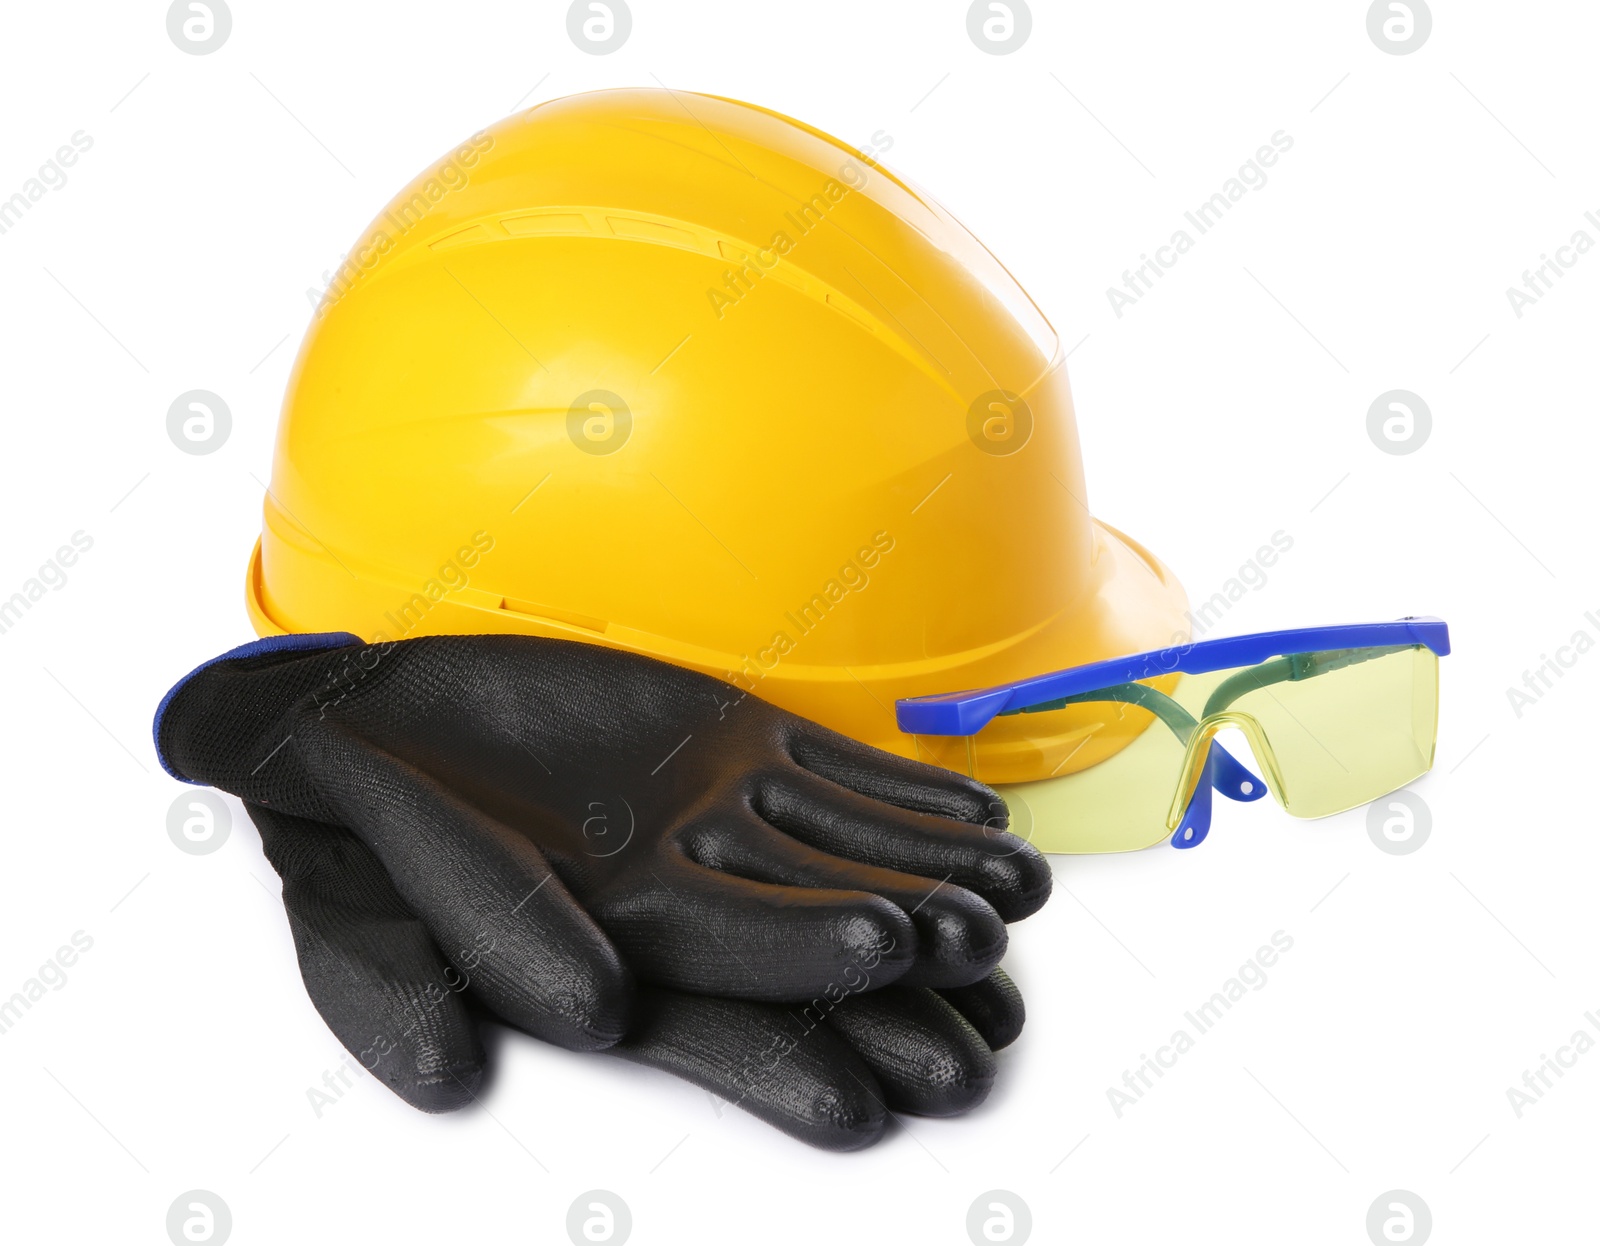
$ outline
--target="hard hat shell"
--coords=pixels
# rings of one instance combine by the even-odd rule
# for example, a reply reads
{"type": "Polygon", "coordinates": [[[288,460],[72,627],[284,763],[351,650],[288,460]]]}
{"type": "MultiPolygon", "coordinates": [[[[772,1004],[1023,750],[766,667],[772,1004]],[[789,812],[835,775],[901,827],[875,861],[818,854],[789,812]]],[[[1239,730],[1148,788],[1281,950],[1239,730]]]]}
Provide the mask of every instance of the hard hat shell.
{"type": "Polygon", "coordinates": [[[622,647],[708,672],[872,745],[1009,783],[1076,769],[1082,743],[1038,713],[997,720],[973,743],[906,736],[895,727],[895,699],[986,685],[1179,641],[1188,634],[1185,595],[1164,566],[1134,541],[1090,517],[1069,387],[1056,334],[1013,278],[951,215],[875,159],[891,140],[861,152],[800,123],[748,103],[665,90],[618,90],[567,97],[515,115],[473,137],[397,195],[349,254],[322,299],[288,385],[246,598],[258,633],[348,630],[375,640],[441,633],[523,632],[622,647]]]}

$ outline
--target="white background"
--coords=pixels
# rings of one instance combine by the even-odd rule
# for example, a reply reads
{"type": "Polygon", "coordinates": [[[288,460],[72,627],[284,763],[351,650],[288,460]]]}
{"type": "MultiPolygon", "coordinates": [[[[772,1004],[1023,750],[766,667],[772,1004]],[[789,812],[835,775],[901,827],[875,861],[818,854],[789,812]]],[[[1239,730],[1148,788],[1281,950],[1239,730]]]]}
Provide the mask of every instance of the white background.
{"type": "Polygon", "coordinates": [[[0,997],[15,991],[79,929],[94,945],[0,1042],[8,1082],[0,1131],[0,1211],[9,1241],[162,1243],[173,1198],[199,1187],[227,1201],[236,1242],[562,1242],[572,1199],[602,1187],[630,1205],[635,1242],[965,1241],[968,1206],[996,1187],[1026,1201],[1037,1241],[1363,1243],[1372,1200],[1397,1187],[1426,1200],[1438,1242],[1567,1241],[1591,1236],[1600,1054],[1587,1054],[1518,1119],[1505,1092],[1600,1012],[1594,753],[1600,655],[1588,654],[1518,717],[1505,691],[1580,629],[1600,641],[1594,485],[1598,251],[1518,319],[1505,291],[1600,211],[1594,4],[1434,2],[1432,37],[1415,54],[1386,55],[1367,36],[1365,0],[1035,4],[1032,37],[1013,55],[986,55],[968,38],[964,3],[680,3],[634,0],[632,38],[614,55],[587,56],[567,38],[564,3],[234,3],[232,37],[213,55],[187,56],[167,38],[164,3],[8,4],[0,40],[0,198],[17,190],[80,129],[94,145],[0,242],[0,596],[10,596],[79,529],[94,546],[0,642],[5,796],[0,997]],[[1432,836],[1409,856],[1380,852],[1361,812],[1300,824],[1270,803],[1222,806],[1200,850],[1056,860],[1056,898],[1014,934],[1008,965],[1029,1001],[1029,1023],[987,1105],[956,1121],[909,1120],[864,1154],[818,1154],[669,1076],[499,1033],[486,1107],[431,1119],[365,1078],[317,1119],[305,1095],[345,1055],[303,995],[275,878],[243,813],[220,852],[186,856],[166,836],[166,812],[181,788],[158,770],[147,727],[160,693],[194,663],[250,637],[241,595],[282,388],[322,276],[398,186],[464,136],[519,107],[595,87],[659,84],[757,101],[857,143],[892,134],[886,161],[938,197],[1016,273],[1068,346],[1094,510],[1155,548],[1199,599],[1217,591],[1279,529],[1294,547],[1218,628],[1229,632],[1435,612],[1451,621],[1437,768],[1414,788],[1431,811],[1432,836]],[[1119,319],[1105,292],[1280,129],[1295,140],[1269,177],[1119,319]],[[1105,1094],[1277,930],[1295,944],[1254,991],[1119,1120],[1105,1094]],[[234,413],[231,439],[207,457],[179,453],[164,427],[171,400],[196,387],[218,392],[234,413]],[[1432,436],[1407,456],[1382,453],[1367,436],[1368,405],[1395,387],[1415,391],[1432,408],[1432,436]]]}

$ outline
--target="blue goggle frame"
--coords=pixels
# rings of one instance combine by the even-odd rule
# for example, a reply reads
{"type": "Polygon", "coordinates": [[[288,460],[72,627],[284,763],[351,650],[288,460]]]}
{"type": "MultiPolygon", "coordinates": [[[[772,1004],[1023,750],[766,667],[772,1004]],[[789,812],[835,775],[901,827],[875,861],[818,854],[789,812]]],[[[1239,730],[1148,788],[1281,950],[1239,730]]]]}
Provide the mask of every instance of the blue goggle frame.
{"type": "MultiPolygon", "coordinates": [[[[999,715],[1020,712],[1052,701],[1174,673],[1202,674],[1310,652],[1421,644],[1441,657],[1451,653],[1447,623],[1433,616],[1409,616],[1398,620],[1272,631],[1198,641],[1074,667],[982,689],[896,700],[896,720],[901,731],[916,735],[972,737],[999,715]]],[[[1266,794],[1266,784],[1214,741],[1207,757],[1207,780],[1200,782],[1171,841],[1175,848],[1194,847],[1204,839],[1210,825],[1212,788],[1237,801],[1254,801],[1266,794]]]]}

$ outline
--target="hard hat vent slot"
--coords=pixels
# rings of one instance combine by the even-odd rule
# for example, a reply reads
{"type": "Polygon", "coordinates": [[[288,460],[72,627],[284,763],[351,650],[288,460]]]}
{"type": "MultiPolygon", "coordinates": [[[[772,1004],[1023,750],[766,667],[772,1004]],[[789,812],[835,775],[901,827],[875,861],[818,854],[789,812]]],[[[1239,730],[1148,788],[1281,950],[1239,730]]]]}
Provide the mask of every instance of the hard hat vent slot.
{"type": "Polygon", "coordinates": [[[502,598],[499,608],[504,611],[602,634],[609,629],[609,621],[537,603],[509,598],[502,598]]]}

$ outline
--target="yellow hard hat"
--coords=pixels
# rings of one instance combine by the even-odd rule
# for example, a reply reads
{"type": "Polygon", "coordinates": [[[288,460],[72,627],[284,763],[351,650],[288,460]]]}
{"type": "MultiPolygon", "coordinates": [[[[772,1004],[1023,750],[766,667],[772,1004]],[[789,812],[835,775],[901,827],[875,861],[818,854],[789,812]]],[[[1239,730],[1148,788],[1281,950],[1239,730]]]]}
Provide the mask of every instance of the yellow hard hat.
{"type": "Polygon", "coordinates": [[[537,106],[474,136],[399,193],[332,275],[287,387],[261,537],[248,568],[248,606],[260,635],[345,629],[373,641],[436,633],[530,633],[618,646],[705,671],[867,743],[1006,783],[1058,774],[1081,742],[1034,714],[998,719],[975,740],[914,738],[896,728],[896,699],[978,687],[1166,644],[1187,636],[1186,597],[1166,568],[1138,544],[1089,516],[1068,380],[1057,335],[1009,273],[946,210],[876,160],[893,141],[880,131],[865,151],[749,103],[658,89],[584,94],[537,106]]]}

